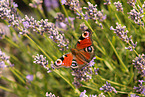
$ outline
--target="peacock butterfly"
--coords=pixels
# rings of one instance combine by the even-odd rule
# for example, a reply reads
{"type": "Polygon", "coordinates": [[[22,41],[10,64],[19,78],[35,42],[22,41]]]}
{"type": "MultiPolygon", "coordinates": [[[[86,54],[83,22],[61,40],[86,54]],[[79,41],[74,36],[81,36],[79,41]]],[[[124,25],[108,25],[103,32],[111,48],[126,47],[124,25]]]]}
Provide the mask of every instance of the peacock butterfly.
{"type": "Polygon", "coordinates": [[[93,58],[95,56],[93,43],[92,38],[92,32],[88,29],[84,31],[83,31],[81,36],[80,36],[75,48],[72,48],[70,53],[68,53],[64,55],[58,59],[54,62],[54,66],[57,68],[61,67],[74,68],[79,68],[84,66],[88,64],[93,58]]]}

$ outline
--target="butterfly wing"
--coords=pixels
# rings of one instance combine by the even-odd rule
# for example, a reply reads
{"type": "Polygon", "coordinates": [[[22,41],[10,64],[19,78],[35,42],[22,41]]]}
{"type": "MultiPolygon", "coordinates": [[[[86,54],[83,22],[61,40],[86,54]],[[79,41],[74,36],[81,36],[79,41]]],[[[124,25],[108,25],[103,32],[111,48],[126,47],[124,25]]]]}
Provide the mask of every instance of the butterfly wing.
{"type": "Polygon", "coordinates": [[[66,54],[61,57],[55,61],[54,66],[57,68],[63,67],[67,67],[67,68],[71,66],[72,64],[73,57],[72,53],[67,53],[69,54],[66,54]]]}
{"type": "Polygon", "coordinates": [[[79,49],[83,49],[87,47],[92,45],[93,44],[92,41],[92,32],[88,29],[86,30],[85,30],[79,38],[79,39],[76,45],[76,49],[81,50],[79,49]]]}
{"type": "Polygon", "coordinates": [[[77,41],[76,47],[75,49],[71,49],[71,53],[66,54],[61,57],[55,61],[54,66],[57,68],[61,67],[65,67],[69,68],[67,67],[77,68],[89,63],[95,55],[94,50],[92,39],[92,33],[91,31],[87,29],[88,30],[85,30],[79,38],[78,43],[77,41]]]}
{"type": "MultiPolygon", "coordinates": [[[[80,37],[76,45],[76,48],[75,49],[71,49],[71,51],[74,56],[73,61],[74,59],[79,67],[89,63],[95,55],[94,50],[94,48],[92,40],[92,32],[91,31],[87,29],[87,30],[84,31],[80,37]]],[[[70,67],[75,68],[76,65],[73,65],[70,67]]]]}

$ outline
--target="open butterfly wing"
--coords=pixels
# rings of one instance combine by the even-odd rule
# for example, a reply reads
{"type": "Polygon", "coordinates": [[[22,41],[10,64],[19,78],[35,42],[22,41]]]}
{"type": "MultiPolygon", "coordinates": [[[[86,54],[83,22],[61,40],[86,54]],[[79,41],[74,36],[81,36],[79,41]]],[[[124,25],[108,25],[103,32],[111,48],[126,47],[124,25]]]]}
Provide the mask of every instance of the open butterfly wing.
{"type": "Polygon", "coordinates": [[[83,49],[91,45],[92,45],[92,40],[89,38],[91,37],[87,38],[86,38],[82,40],[79,40],[81,41],[77,43],[76,48],[76,49],[80,50],[78,49],[83,49]]]}
{"type": "Polygon", "coordinates": [[[92,33],[91,31],[87,29],[88,30],[83,31],[82,35],[80,36],[75,49],[71,49],[71,53],[69,53],[65,55],[64,55],[55,61],[54,65],[56,68],[63,67],[68,67],[77,68],[89,63],[95,55],[94,53],[94,49],[92,39],[92,33]]]}
{"type": "Polygon", "coordinates": [[[76,60],[76,62],[79,66],[80,67],[84,65],[89,63],[95,55],[93,46],[92,45],[90,46],[85,48],[78,51],[77,49],[71,49],[71,50],[75,57],[74,56],[74,60],[76,60]],[[89,48],[90,48],[90,50],[86,50],[89,48]]]}
{"type": "Polygon", "coordinates": [[[67,68],[71,66],[73,57],[72,53],[67,53],[69,54],[66,54],[61,57],[55,61],[54,65],[56,68],[63,67],[67,67],[67,68]]]}
{"type": "Polygon", "coordinates": [[[92,39],[92,32],[91,31],[87,29],[88,30],[85,30],[79,38],[78,43],[77,41],[76,48],[75,49],[71,49],[72,54],[76,57],[74,58],[79,66],[82,66],[90,62],[95,55],[94,50],[92,39]]]}
{"type": "Polygon", "coordinates": [[[81,50],[79,49],[83,49],[87,47],[92,45],[92,32],[88,29],[86,30],[85,30],[79,38],[79,39],[76,45],[76,49],[81,50]]]}

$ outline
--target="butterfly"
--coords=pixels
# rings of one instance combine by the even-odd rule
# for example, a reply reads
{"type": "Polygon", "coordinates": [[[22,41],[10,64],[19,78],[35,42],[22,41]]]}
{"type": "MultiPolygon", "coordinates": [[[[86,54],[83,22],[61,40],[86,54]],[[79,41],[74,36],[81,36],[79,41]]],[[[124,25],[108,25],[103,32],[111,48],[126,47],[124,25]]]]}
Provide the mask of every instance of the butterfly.
{"type": "Polygon", "coordinates": [[[74,68],[79,68],[84,66],[88,64],[93,58],[95,56],[93,43],[92,38],[92,32],[88,29],[84,31],[83,31],[81,36],[80,36],[78,41],[75,47],[76,48],[71,48],[71,52],[64,55],[58,59],[54,62],[54,67],[59,68],[59,67],[74,68]]]}

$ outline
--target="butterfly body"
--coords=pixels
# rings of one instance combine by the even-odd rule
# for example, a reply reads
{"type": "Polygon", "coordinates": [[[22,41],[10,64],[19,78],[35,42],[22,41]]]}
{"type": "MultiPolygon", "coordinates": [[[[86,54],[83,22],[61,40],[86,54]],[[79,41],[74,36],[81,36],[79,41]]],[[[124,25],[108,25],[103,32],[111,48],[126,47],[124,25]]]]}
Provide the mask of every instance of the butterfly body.
{"type": "Polygon", "coordinates": [[[88,64],[93,58],[95,56],[93,43],[92,40],[92,33],[91,31],[87,29],[88,30],[85,30],[79,38],[78,43],[77,41],[76,47],[71,49],[71,52],[65,55],[64,55],[60,58],[55,61],[54,66],[57,68],[61,67],[65,67],[78,68],[88,64]]]}

